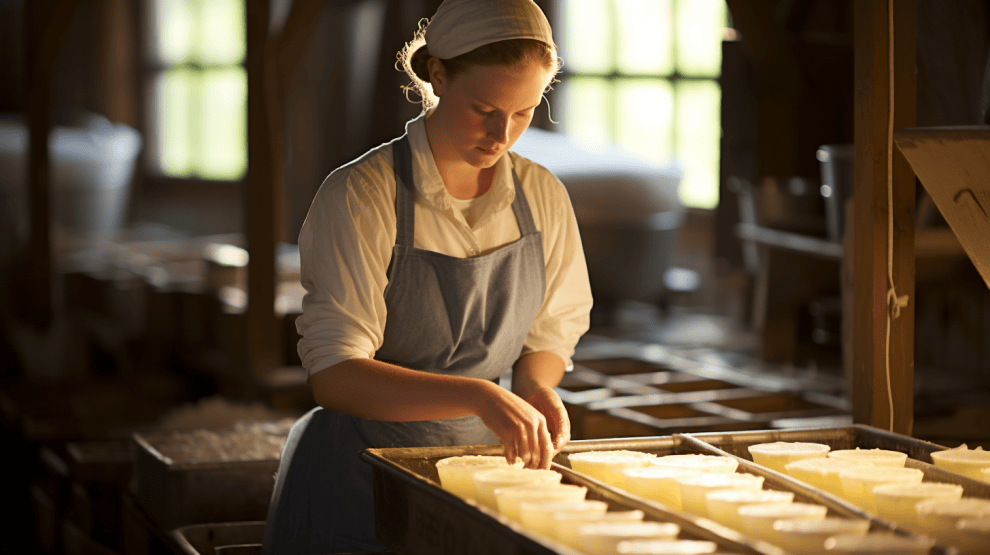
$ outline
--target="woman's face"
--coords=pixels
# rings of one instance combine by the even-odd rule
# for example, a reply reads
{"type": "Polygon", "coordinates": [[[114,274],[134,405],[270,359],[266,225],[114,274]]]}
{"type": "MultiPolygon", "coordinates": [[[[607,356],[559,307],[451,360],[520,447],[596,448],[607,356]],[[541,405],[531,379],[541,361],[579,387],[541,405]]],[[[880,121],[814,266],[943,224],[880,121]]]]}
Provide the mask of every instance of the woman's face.
{"type": "Polygon", "coordinates": [[[439,62],[434,59],[431,63],[431,82],[440,102],[430,117],[437,119],[429,126],[439,131],[438,136],[430,138],[435,158],[444,163],[465,163],[480,169],[491,167],[515,142],[528,127],[551,77],[551,72],[536,62],[527,61],[511,66],[474,66],[458,74],[452,79],[447,79],[439,62]]]}

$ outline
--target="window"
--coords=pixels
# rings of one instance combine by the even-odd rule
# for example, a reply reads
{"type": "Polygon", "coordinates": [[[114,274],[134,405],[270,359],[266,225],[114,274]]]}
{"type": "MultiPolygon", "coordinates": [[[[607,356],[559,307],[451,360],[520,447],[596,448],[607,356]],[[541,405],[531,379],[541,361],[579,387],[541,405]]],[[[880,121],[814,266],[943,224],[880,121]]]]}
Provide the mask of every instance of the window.
{"type": "Polygon", "coordinates": [[[718,180],[721,91],[717,81],[721,65],[721,42],[729,22],[724,0],[559,0],[557,11],[562,20],[564,30],[560,47],[565,66],[556,88],[560,93],[564,132],[592,150],[610,142],[648,161],[662,163],[675,160],[686,171],[678,192],[685,205],[711,209],[718,204],[718,180]]]}
{"type": "Polygon", "coordinates": [[[148,171],[168,177],[231,181],[243,178],[247,168],[247,79],[244,65],[246,50],[245,0],[147,0],[146,9],[149,34],[148,113],[148,171]]]}

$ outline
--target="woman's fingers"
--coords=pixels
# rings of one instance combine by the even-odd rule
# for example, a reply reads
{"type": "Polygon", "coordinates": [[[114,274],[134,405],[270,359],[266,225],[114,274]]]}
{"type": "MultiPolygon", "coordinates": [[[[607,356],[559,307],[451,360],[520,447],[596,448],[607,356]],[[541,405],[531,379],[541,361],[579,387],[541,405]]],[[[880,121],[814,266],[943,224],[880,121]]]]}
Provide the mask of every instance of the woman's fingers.
{"type": "Polygon", "coordinates": [[[519,457],[518,450],[514,443],[508,442],[502,442],[503,447],[504,455],[507,461],[510,465],[515,463],[514,462],[521,457],[519,457]]]}
{"type": "Polygon", "coordinates": [[[514,461],[518,456],[527,468],[548,468],[552,454],[552,441],[546,419],[542,413],[513,393],[493,384],[479,380],[481,386],[486,392],[481,396],[477,406],[477,414],[485,424],[498,437],[508,461],[514,461]]]}
{"type": "Polygon", "coordinates": [[[558,452],[570,441],[571,435],[571,430],[569,418],[566,409],[561,402],[554,412],[553,424],[551,427],[551,431],[553,438],[553,449],[558,452]]]}
{"type": "Polygon", "coordinates": [[[542,468],[543,455],[541,445],[541,438],[543,433],[546,433],[546,425],[541,415],[537,414],[525,414],[519,424],[520,426],[517,432],[517,437],[520,447],[520,456],[526,468],[542,468]]]}
{"type": "Polygon", "coordinates": [[[571,432],[569,418],[565,410],[563,413],[562,417],[559,421],[559,426],[554,437],[554,450],[557,452],[561,451],[566,444],[571,440],[571,432]]]}
{"type": "Polygon", "coordinates": [[[540,434],[540,450],[541,460],[538,468],[542,468],[546,469],[550,467],[554,454],[553,440],[548,427],[543,427],[540,434]]]}
{"type": "Polygon", "coordinates": [[[570,439],[571,434],[569,417],[565,407],[558,394],[550,387],[538,389],[525,400],[544,415],[552,440],[551,449],[556,452],[563,448],[570,439]]]}
{"type": "Polygon", "coordinates": [[[534,427],[526,430],[526,437],[528,448],[528,457],[524,458],[527,467],[545,469],[550,467],[550,463],[554,454],[553,449],[553,441],[545,417],[538,412],[533,418],[534,427]]]}
{"type": "Polygon", "coordinates": [[[530,435],[525,427],[521,427],[518,432],[517,437],[512,440],[518,442],[520,453],[520,457],[523,461],[525,467],[532,468],[533,450],[530,440],[531,433],[530,435]]]}

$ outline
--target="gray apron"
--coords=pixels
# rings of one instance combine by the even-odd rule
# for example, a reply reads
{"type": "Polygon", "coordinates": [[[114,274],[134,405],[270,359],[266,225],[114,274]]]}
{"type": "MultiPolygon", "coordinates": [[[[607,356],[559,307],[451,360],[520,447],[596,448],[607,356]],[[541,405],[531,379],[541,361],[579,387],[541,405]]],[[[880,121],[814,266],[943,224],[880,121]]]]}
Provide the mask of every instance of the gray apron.
{"type": "MultiPolygon", "coordinates": [[[[464,259],[414,248],[414,188],[409,141],[406,135],[392,143],[396,185],[396,236],[384,295],[388,314],[383,343],[375,359],[431,373],[495,380],[511,368],[519,357],[531,325],[544,299],[545,269],[542,240],[514,169],[515,198],[512,207],[522,236],[518,241],[482,256],[464,259]]],[[[384,548],[376,539],[371,470],[358,456],[365,448],[498,444],[498,440],[476,416],[433,421],[395,422],[369,420],[318,407],[300,418],[292,427],[282,453],[265,532],[265,553],[327,553],[376,551],[384,548]]]]}

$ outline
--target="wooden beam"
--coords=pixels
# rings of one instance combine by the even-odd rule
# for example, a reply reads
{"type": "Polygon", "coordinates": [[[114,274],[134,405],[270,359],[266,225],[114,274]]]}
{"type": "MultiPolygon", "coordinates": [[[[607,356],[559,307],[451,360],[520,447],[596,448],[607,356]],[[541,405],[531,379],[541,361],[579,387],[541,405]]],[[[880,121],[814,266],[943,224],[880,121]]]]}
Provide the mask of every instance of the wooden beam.
{"type": "Polygon", "coordinates": [[[281,205],[282,193],[272,140],[273,122],[281,119],[271,117],[271,103],[277,103],[277,98],[273,98],[272,54],[273,42],[269,37],[270,0],[248,0],[246,4],[248,99],[248,167],[245,192],[247,249],[249,254],[247,287],[248,291],[246,342],[248,374],[245,378],[246,394],[252,394],[267,374],[280,366],[280,330],[275,312],[275,302],[277,278],[276,247],[281,234],[281,205]]]}
{"type": "Polygon", "coordinates": [[[319,19],[320,13],[324,6],[324,2],[308,1],[298,1],[293,3],[287,20],[277,40],[276,54],[277,58],[277,64],[278,98],[281,99],[285,94],[295,70],[302,58],[314,28],[319,19]]]}
{"type": "Polygon", "coordinates": [[[789,31],[774,16],[772,3],[767,0],[727,0],[726,4],[732,16],[734,26],[739,30],[754,67],[768,78],[774,81],[774,85],[786,87],[789,94],[796,94],[801,73],[789,31]]]}
{"type": "Polygon", "coordinates": [[[854,3],[855,155],[854,226],[853,253],[846,253],[853,259],[854,285],[852,313],[853,367],[851,373],[851,397],[855,422],[910,435],[913,426],[914,268],[915,179],[910,167],[899,151],[892,147],[888,118],[890,114],[890,59],[893,63],[893,129],[912,127],[915,121],[916,67],[916,0],[858,0],[854,3]],[[898,296],[908,295],[908,302],[897,318],[890,319],[888,359],[887,339],[889,307],[888,238],[888,177],[892,178],[893,250],[893,278],[898,296]],[[893,50],[889,50],[891,17],[893,22],[893,50]],[[893,156],[892,171],[888,171],[888,154],[893,156]],[[889,416],[893,404],[893,424],[889,416]]]}
{"type": "Polygon", "coordinates": [[[26,3],[25,20],[25,40],[26,97],[29,137],[27,151],[27,187],[29,195],[28,206],[30,221],[27,255],[17,277],[25,289],[25,297],[16,299],[20,306],[15,310],[19,317],[27,320],[35,329],[42,330],[49,326],[52,315],[52,261],[53,251],[51,243],[51,156],[47,145],[53,123],[52,86],[54,68],[62,40],[79,4],[73,0],[38,0],[26,3]]]}
{"type": "Polygon", "coordinates": [[[805,81],[796,52],[799,47],[792,34],[774,17],[773,0],[727,0],[726,4],[731,14],[734,27],[739,31],[754,73],[757,125],[755,135],[758,145],[755,176],[787,176],[798,175],[800,154],[797,139],[800,134],[799,123],[799,107],[805,81]]]}
{"type": "Polygon", "coordinates": [[[99,20],[99,36],[100,46],[97,52],[98,60],[96,67],[101,73],[98,78],[99,98],[102,113],[112,122],[124,124],[138,128],[138,91],[136,73],[136,39],[133,24],[135,6],[131,0],[105,0],[99,4],[100,15],[99,20]]]}

